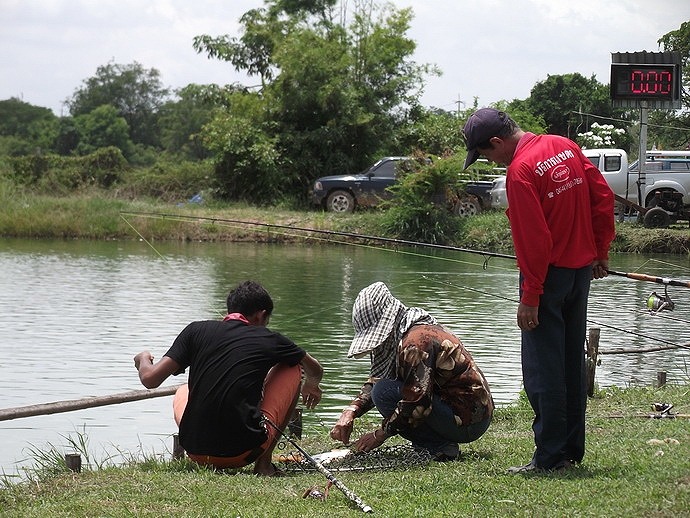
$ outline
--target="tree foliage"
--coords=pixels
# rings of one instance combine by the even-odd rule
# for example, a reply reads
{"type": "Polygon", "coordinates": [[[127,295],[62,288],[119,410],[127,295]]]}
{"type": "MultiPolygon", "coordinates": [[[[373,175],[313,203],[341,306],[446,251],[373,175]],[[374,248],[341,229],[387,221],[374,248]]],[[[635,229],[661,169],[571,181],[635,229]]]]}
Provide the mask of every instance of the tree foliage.
{"type": "Polygon", "coordinates": [[[84,114],[75,117],[74,122],[79,138],[77,149],[78,154],[83,155],[91,154],[100,148],[111,147],[119,148],[126,157],[133,152],[133,145],[129,136],[129,128],[125,119],[119,115],[119,111],[113,106],[107,104],[98,107],[84,114]]]}
{"type": "Polygon", "coordinates": [[[661,149],[688,149],[690,145],[690,114],[687,110],[690,106],[690,21],[684,21],[679,28],[664,35],[657,41],[663,50],[680,53],[683,70],[683,85],[681,96],[682,110],[675,112],[660,110],[653,111],[649,115],[650,126],[649,131],[649,140],[661,149]]]}
{"type": "Polygon", "coordinates": [[[146,69],[140,64],[136,62],[126,65],[111,63],[98,67],[95,75],[85,80],[82,86],[75,91],[71,98],[66,101],[71,115],[75,117],[88,114],[104,105],[110,105],[116,108],[119,115],[127,122],[132,142],[152,146],[158,146],[157,118],[159,109],[168,97],[169,91],[162,86],[158,69],[146,69]]]}
{"type": "Polygon", "coordinates": [[[30,154],[51,149],[57,130],[57,118],[50,109],[31,105],[16,98],[0,101],[0,153],[9,156],[17,156],[30,154]]]}
{"type": "Polygon", "coordinates": [[[198,85],[190,84],[176,92],[178,99],[174,101],[169,101],[162,106],[159,113],[160,141],[162,146],[166,151],[193,159],[201,159],[208,158],[209,152],[203,143],[201,134],[204,125],[211,120],[215,108],[214,101],[206,97],[206,89],[198,85]]]}
{"type": "Polygon", "coordinates": [[[399,128],[396,133],[401,148],[417,150],[436,156],[446,156],[458,152],[462,153],[466,151],[461,131],[462,126],[469,115],[465,116],[441,110],[418,109],[410,123],[399,128]]]}
{"type": "MultiPolygon", "coordinates": [[[[195,48],[213,57],[229,61],[236,69],[262,78],[261,92],[241,94],[261,97],[265,110],[243,112],[250,104],[236,103],[217,116],[220,122],[209,127],[223,126],[232,117],[245,122],[249,131],[247,136],[232,130],[231,137],[216,131],[212,133],[225,142],[209,143],[214,150],[233,149],[234,159],[219,155],[219,175],[238,175],[227,164],[236,162],[237,153],[243,145],[242,156],[249,156],[251,148],[272,149],[280,159],[281,173],[278,187],[281,192],[304,198],[312,181],[319,176],[336,171],[344,173],[359,170],[383,153],[402,154],[410,150],[396,148],[395,130],[406,120],[406,109],[417,106],[424,74],[434,72],[431,67],[418,65],[410,60],[415,48],[414,41],[406,37],[412,16],[410,9],[396,10],[390,6],[379,9],[370,1],[357,2],[351,24],[334,23],[333,1],[269,1],[266,8],[249,11],[241,19],[243,34],[240,38],[200,36],[195,39],[195,48]]],[[[254,161],[267,166],[267,171],[255,170],[257,181],[266,184],[263,177],[274,178],[276,161],[254,161]]],[[[227,186],[238,184],[231,177],[219,182],[227,186]]],[[[254,189],[244,189],[244,197],[254,189]]]]}
{"type": "Polygon", "coordinates": [[[536,84],[531,90],[528,102],[531,110],[535,115],[542,117],[547,126],[547,132],[561,135],[574,139],[577,133],[588,127],[586,122],[584,128],[582,114],[595,114],[600,117],[610,118],[613,114],[613,110],[609,95],[608,87],[598,82],[595,76],[587,78],[578,73],[561,75],[549,75],[546,80],[536,84]]]}
{"type": "Polygon", "coordinates": [[[683,70],[683,104],[690,107],[690,21],[684,21],[677,30],[671,31],[660,38],[658,42],[661,48],[666,51],[676,52],[680,53],[683,70]]]}

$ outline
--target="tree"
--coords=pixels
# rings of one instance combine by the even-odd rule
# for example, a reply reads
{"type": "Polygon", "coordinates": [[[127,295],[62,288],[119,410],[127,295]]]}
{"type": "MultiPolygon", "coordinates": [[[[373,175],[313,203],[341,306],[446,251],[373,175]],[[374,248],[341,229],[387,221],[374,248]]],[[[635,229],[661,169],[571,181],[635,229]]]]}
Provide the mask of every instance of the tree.
{"type": "Polygon", "coordinates": [[[690,21],[686,21],[681,24],[679,28],[666,34],[659,39],[658,43],[664,51],[677,52],[681,55],[681,60],[683,68],[683,85],[682,98],[684,106],[690,106],[690,21]]]}
{"type": "Polygon", "coordinates": [[[71,98],[66,101],[72,116],[85,115],[106,104],[115,107],[119,115],[124,118],[128,125],[132,142],[149,146],[159,146],[159,132],[157,124],[158,111],[170,92],[162,86],[159,72],[153,68],[148,70],[138,63],[123,65],[112,63],[98,67],[95,76],[84,80],[83,86],[75,91],[71,98]]]}
{"type": "Polygon", "coordinates": [[[283,188],[285,182],[282,173],[286,168],[276,147],[276,141],[261,124],[259,114],[265,110],[265,100],[255,94],[246,94],[236,93],[235,98],[236,109],[218,114],[204,129],[204,142],[216,157],[216,187],[219,197],[265,204],[269,204],[278,200],[284,195],[283,188]]]}
{"type": "Polygon", "coordinates": [[[32,105],[14,97],[0,102],[0,154],[15,156],[25,155],[40,152],[48,152],[52,150],[53,144],[57,131],[58,119],[50,109],[32,105]]]}
{"type": "MultiPolygon", "coordinates": [[[[404,153],[394,135],[411,110],[418,106],[423,74],[436,72],[433,67],[417,65],[410,60],[416,46],[414,41],[405,37],[412,16],[410,8],[397,11],[391,6],[380,9],[368,1],[357,2],[352,24],[335,23],[331,1],[276,1],[267,1],[267,8],[249,11],[242,17],[243,35],[239,38],[200,36],[195,39],[195,49],[232,63],[236,69],[261,78],[262,89],[255,94],[264,100],[264,111],[242,112],[247,105],[237,102],[218,118],[236,117],[249,122],[257,144],[268,143],[279,155],[284,169],[280,177],[284,193],[305,197],[308,187],[315,178],[331,171],[350,172],[359,170],[383,153],[404,153]]],[[[267,171],[255,171],[256,176],[274,174],[271,166],[267,171]]],[[[244,137],[241,144],[245,150],[253,147],[244,137]]],[[[217,150],[224,150],[225,144],[211,146],[217,150]]],[[[219,163],[225,163],[223,156],[218,156],[219,163]]]]}
{"type": "Polygon", "coordinates": [[[83,115],[79,115],[74,118],[74,123],[79,135],[79,143],[77,147],[77,152],[82,155],[92,153],[101,148],[112,146],[120,149],[126,158],[133,152],[133,146],[129,136],[129,128],[125,119],[119,115],[119,111],[115,107],[106,104],[98,107],[83,115]]]}
{"type": "Polygon", "coordinates": [[[414,113],[414,120],[396,131],[397,138],[403,149],[417,149],[429,155],[444,156],[460,151],[465,151],[465,144],[462,137],[461,128],[467,117],[446,111],[437,109],[429,110],[421,108],[414,113]]]}
{"type": "Polygon", "coordinates": [[[174,101],[169,101],[162,106],[159,113],[159,125],[161,129],[161,143],[164,150],[173,153],[178,153],[193,159],[203,159],[208,157],[209,153],[202,141],[201,136],[202,127],[211,120],[215,107],[214,102],[205,97],[206,88],[197,85],[191,84],[176,92],[178,99],[174,101]]]}
{"type": "Polygon", "coordinates": [[[681,94],[681,104],[685,109],[678,111],[653,110],[649,113],[649,141],[661,149],[690,149],[690,114],[687,110],[690,105],[690,20],[681,24],[679,28],[664,35],[657,41],[664,51],[680,52],[683,69],[683,86],[681,94]]]}
{"type": "Polygon", "coordinates": [[[588,79],[578,73],[561,75],[549,75],[546,80],[538,83],[532,88],[528,102],[530,111],[536,115],[542,117],[547,126],[547,133],[562,135],[574,139],[577,133],[588,129],[592,121],[588,119],[590,113],[598,118],[609,119],[615,114],[610,100],[608,87],[598,82],[594,76],[588,79]]]}

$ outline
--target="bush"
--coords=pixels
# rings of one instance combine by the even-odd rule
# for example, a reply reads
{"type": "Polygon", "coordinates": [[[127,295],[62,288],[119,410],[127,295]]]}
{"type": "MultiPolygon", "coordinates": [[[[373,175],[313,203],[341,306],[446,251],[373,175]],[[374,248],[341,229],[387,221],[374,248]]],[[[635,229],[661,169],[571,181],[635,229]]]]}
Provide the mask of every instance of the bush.
{"type": "Polygon", "coordinates": [[[177,161],[172,157],[165,157],[150,167],[132,169],[128,174],[119,193],[132,199],[139,197],[150,197],[172,202],[188,199],[201,192],[210,193],[213,180],[213,166],[208,162],[177,161]]]}
{"type": "Polygon", "coordinates": [[[114,147],[106,147],[98,150],[91,154],[81,157],[68,157],[52,154],[40,154],[8,158],[11,169],[11,177],[17,184],[32,187],[36,187],[47,192],[68,192],[91,186],[108,188],[120,180],[123,172],[127,169],[128,165],[120,150],[114,147]]]}
{"type": "Polygon", "coordinates": [[[459,227],[459,219],[452,211],[467,180],[459,174],[462,170],[464,157],[456,155],[451,157],[438,160],[430,165],[422,166],[416,171],[407,172],[395,185],[390,188],[394,195],[390,201],[384,204],[386,211],[383,217],[382,225],[386,232],[399,238],[430,243],[446,244],[452,242],[459,227]]]}

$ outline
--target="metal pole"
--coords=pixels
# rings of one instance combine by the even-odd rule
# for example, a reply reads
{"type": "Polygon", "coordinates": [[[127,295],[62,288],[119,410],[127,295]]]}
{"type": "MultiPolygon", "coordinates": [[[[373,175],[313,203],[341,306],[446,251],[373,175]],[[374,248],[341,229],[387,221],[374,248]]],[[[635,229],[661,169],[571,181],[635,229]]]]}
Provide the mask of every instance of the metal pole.
{"type": "Polygon", "coordinates": [[[638,205],[645,207],[645,201],[643,197],[646,181],[646,160],[647,140],[648,118],[648,106],[647,101],[641,101],[640,108],[640,137],[639,148],[638,171],[638,205]]]}

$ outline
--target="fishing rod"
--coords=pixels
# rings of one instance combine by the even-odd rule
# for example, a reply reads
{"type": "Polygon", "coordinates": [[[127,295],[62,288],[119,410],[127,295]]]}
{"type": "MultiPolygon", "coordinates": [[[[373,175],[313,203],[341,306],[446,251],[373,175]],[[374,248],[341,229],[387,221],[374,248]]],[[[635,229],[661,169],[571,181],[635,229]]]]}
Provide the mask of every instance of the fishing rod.
{"type": "Polygon", "coordinates": [[[359,509],[366,513],[370,513],[374,511],[370,506],[363,502],[361,498],[346,486],[338,479],[320,462],[308,453],[267,417],[265,415],[262,419],[277,431],[289,442],[320,472],[337,488],[349,499],[359,507],[359,509]]]}
{"type": "Polygon", "coordinates": [[[192,221],[199,220],[206,221],[250,225],[271,228],[278,228],[329,235],[376,241],[399,245],[424,247],[477,254],[487,257],[494,257],[514,260],[516,257],[512,255],[471,249],[434,243],[429,243],[379,236],[375,236],[350,232],[309,228],[287,225],[212,217],[176,215],[163,213],[141,212],[130,212],[124,211],[119,214],[138,216],[157,217],[165,219],[174,219],[192,221]]]}
{"type": "MultiPolygon", "coordinates": [[[[446,245],[379,236],[375,236],[350,232],[319,229],[289,225],[213,217],[177,215],[165,213],[124,211],[119,214],[189,221],[206,221],[250,225],[271,228],[285,229],[329,235],[353,238],[407,246],[423,247],[476,254],[489,258],[493,257],[512,260],[518,259],[513,255],[446,245]]],[[[690,288],[690,281],[679,280],[637,273],[621,272],[610,269],[606,271],[612,275],[626,277],[633,280],[652,282],[660,284],[690,288]]],[[[485,261],[484,268],[486,269],[487,261],[485,261]]]]}
{"type": "Polygon", "coordinates": [[[607,270],[608,274],[626,277],[635,280],[647,281],[670,286],[690,287],[690,281],[679,280],[637,273],[625,272],[621,272],[613,270],[607,270]]]}

